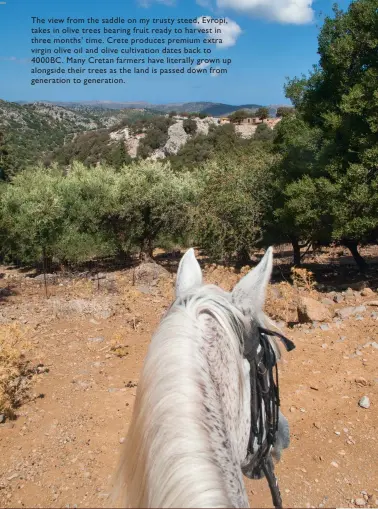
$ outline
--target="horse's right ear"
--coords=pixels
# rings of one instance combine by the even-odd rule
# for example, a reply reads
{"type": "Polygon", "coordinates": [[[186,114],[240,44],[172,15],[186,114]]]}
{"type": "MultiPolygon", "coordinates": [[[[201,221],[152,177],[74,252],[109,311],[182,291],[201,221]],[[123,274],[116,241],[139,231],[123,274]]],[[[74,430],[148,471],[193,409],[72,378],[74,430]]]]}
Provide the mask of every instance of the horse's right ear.
{"type": "Polygon", "coordinates": [[[233,301],[241,310],[251,312],[258,312],[262,311],[264,305],[266,289],[271,276],[273,265],[273,251],[272,247],[269,247],[258,265],[238,282],[234,289],[233,288],[232,297],[233,301]]]}
{"type": "Polygon", "coordinates": [[[192,289],[198,287],[202,285],[202,272],[199,264],[195,256],[194,249],[190,248],[184,255],[181,260],[179,266],[177,274],[176,283],[176,297],[180,297],[192,289]]]}

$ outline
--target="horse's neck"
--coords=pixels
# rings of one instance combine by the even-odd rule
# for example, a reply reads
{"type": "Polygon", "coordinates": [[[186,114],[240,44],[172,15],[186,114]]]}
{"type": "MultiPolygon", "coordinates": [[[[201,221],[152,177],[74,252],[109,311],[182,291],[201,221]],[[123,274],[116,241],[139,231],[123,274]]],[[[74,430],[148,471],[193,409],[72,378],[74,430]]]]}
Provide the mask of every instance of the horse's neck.
{"type": "Polygon", "coordinates": [[[134,413],[128,436],[128,443],[120,473],[128,485],[128,505],[134,507],[248,507],[240,465],[246,453],[249,427],[247,408],[241,409],[245,396],[241,397],[240,388],[244,387],[243,374],[236,360],[234,345],[222,335],[213,318],[203,316],[197,324],[184,314],[178,317],[175,312],[153,338],[140,381],[134,413]]]}
{"type": "Polygon", "coordinates": [[[248,507],[248,500],[245,490],[241,467],[241,463],[245,458],[248,444],[250,424],[249,398],[249,365],[239,360],[238,345],[233,344],[229,337],[225,336],[223,331],[214,319],[209,316],[204,315],[202,328],[206,333],[201,347],[203,355],[207,360],[209,377],[211,381],[204,392],[205,406],[208,410],[205,418],[214,453],[214,459],[222,473],[225,488],[231,504],[235,507],[248,507]]]}

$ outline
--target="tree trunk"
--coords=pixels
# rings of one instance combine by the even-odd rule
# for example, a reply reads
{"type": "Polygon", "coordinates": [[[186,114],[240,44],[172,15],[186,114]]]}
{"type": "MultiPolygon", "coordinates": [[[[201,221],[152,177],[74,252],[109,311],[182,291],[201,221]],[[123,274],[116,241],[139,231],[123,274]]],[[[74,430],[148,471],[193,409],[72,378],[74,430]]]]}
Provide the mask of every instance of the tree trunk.
{"type": "Polygon", "coordinates": [[[368,265],[364,259],[360,254],[358,251],[358,244],[356,241],[344,240],[343,239],[343,244],[349,249],[358,267],[361,272],[365,272],[368,267],[368,265]]]}
{"type": "Polygon", "coordinates": [[[296,237],[291,237],[291,241],[293,249],[293,256],[294,266],[299,267],[301,264],[301,250],[298,238],[296,237]]]}
{"type": "Polygon", "coordinates": [[[48,292],[47,281],[46,272],[47,258],[45,248],[43,248],[43,267],[44,279],[45,295],[48,300],[48,292]]]}
{"type": "Polygon", "coordinates": [[[144,261],[145,262],[153,261],[153,244],[152,239],[148,238],[149,239],[143,239],[141,243],[140,250],[140,260],[144,261]]]}
{"type": "Polygon", "coordinates": [[[242,247],[237,253],[236,264],[236,269],[240,269],[245,266],[251,264],[251,260],[248,249],[246,247],[242,247]]]}

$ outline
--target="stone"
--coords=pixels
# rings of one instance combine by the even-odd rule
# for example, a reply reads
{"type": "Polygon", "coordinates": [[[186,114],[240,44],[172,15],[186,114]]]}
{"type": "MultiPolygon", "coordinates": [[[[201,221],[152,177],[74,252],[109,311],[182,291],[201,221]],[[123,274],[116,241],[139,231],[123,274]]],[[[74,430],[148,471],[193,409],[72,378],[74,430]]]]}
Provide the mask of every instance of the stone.
{"type": "Polygon", "coordinates": [[[364,498],[357,498],[354,503],[356,503],[354,504],[360,507],[365,506],[367,502],[366,501],[364,498]]]}
{"type": "Polygon", "coordinates": [[[300,323],[306,323],[315,321],[324,322],[331,321],[333,316],[329,308],[320,302],[312,298],[308,297],[301,297],[298,306],[298,318],[300,323]]]}
{"type": "Polygon", "coordinates": [[[6,418],[4,414],[0,414],[0,424],[4,423],[6,419],[6,418]]]}
{"type": "Polygon", "coordinates": [[[372,348],[377,349],[378,349],[378,343],[376,342],[372,342],[371,344],[372,348]]]}
{"type": "Polygon", "coordinates": [[[96,337],[92,338],[88,338],[88,341],[94,343],[100,343],[104,341],[105,340],[104,337],[96,337]]]}
{"type": "Polygon", "coordinates": [[[134,275],[135,279],[135,283],[141,285],[147,285],[151,284],[155,282],[161,278],[167,279],[171,279],[170,273],[163,267],[154,262],[146,262],[140,264],[135,270],[134,275]]]}
{"type": "Polygon", "coordinates": [[[120,437],[119,439],[119,443],[122,444],[125,442],[125,437],[120,437]]]}
{"type": "Polygon", "coordinates": [[[373,300],[371,301],[365,302],[365,305],[370,306],[377,306],[378,308],[378,300],[373,300]]]}
{"type": "Polygon", "coordinates": [[[320,329],[324,331],[328,331],[330,328],[328,324],[326,323],[324,323],[320,325],[320,329]]]}
{"type": "Polygon", "coordinates": [[[353,288],[348,288],[345,292],[345,297],[348,298],[353,298],[355,295],[353,290],[351,289],[353,288]]]}
{"type": "Polygon", "coordinates": [[[375,296],[375,292],[369,288],[367,287],[361,291],[361,296],[366,297],[371,297],[375,296]]]}
{"type": "Polygon", "coordinates": [[[356,307],[352,306],[350,306],[343,308],[339,309],[336,311],[336,315],[343,319],[347,318],[354,315],[362,312],[366,310],[366,306],[360,306],[356,307]]]}
{"type": "Polygon", "coordinates": [[[344,296],[342,294],[338,293],[333,297],[334,302],[339,303],[344,301],[344,296]]]}
{"type": "Polygon", "coordinates": [[[327,306],[332,306],[334,303],[331,299],[327,298],[323,298],[321,301],[321,303],[327,306]]]}
{"type": "Polygon", "coordinates": [[[361,377],[357,377],[355,380],[355,383],[358,385],[363,386],[367,386],[368,384],[367,380],[365,378],[361,377]]]}
{"type": "Polygon", "coordinates": [[[359,401],[359,406],[362,408],[366,409],[370,408],[370,400],[367,396],[363,396],[359,401]]]}

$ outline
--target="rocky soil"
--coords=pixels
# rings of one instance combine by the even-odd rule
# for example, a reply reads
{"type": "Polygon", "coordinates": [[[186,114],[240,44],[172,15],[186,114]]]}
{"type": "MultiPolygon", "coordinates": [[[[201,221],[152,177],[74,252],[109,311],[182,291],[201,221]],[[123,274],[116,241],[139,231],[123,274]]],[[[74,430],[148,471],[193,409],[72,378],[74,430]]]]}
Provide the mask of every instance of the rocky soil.
{"type": "MultiPolygon", "coordinates": [[[[34,366],[39,366],[32,380],[30,397],[17,411],[17,419],[13,421],[0,416],[0,507],[104,507],[108,504],[112,476],[131,416],[140,370],[151,337],[172,298],[174,276],[159,266],[145,265],[140,268],[105,273],[92,279],[88,273],[70,277],[49,276],[49,300],[44,297],[43,280],[5,267],[0,268],[0,324],[15,324],[24,330],[29,343],[28,357],[34,366]]],[[[326,287],[290,287],[278,282],[270,286],[266,310],[296,344],[295,351],[284,354],[280,367],[281,407],[291,425],[291,445],[276,468],[285,507],[378,507],[378,372],[378,293],[375,284],[366,283],[341,289],[329,283],[326,287]]],[[[251,507],[272,507],[270,493],[265,480],[246,481],[251,507]]],[[[239,277],[234,271],[212,266],[205,269],[206,280],[230,289],[239,277]]]]}

